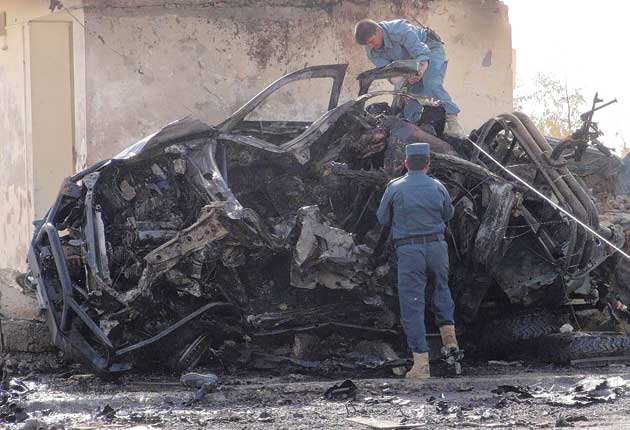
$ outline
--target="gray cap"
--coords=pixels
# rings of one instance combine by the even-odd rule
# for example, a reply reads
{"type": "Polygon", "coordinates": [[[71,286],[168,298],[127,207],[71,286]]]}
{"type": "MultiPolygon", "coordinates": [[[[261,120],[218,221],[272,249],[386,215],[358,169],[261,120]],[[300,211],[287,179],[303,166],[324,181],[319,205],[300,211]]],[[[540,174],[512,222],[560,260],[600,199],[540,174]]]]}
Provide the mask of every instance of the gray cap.
{"type": "Polygon", "coordinates": [[[406,157],[413,156],[430,156],[430,147],[428,143],[414,143],[406,146],[406,157]]]}

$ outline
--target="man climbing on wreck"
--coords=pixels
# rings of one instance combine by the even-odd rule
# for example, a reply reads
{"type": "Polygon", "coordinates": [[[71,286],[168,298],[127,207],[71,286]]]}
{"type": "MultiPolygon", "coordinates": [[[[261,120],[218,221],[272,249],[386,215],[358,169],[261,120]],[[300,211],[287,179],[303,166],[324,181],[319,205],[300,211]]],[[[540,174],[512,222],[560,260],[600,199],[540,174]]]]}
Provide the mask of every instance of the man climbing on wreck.
{"type": "Polygon", "coordinates": [[[435,287],[432,299],[436,322],[440,328],[443,346],[442,355],[461,358],[455,333],[454,320],[454,304],[448,285],[449,264],[447,244],[444,237],[447,222],[453,217],[454,209],[449,195],[445,187],[438,181],[427,175],[430,161],[430,148],[428,143],[416,143],[406,146],[405,166],[408,170],[407,174],[388,183],[377,212],[379,224],[391,227],[398,260],[398,288],[402,323],[409,347],[413,353],[414,365],[405,377],[412,379],[425,379],[430,377],[428,348],[425,325],[425,289],[428,272],[433,272],[435,279],[435,287]]]}
{"type": "MultiPolygon", "coordinates": [[[[448,63],[442,41],[435,31],[427,27],[414,25],[403,19],[377,22],[369,19],[359,21],[355,26],[354,33],[356,42],[365,46],[367,56],[375,66],[382,67],[399,60],[417,60],[417,74],[406,78],[400,77],[393,78],[389,81],[398,89],[407,84],[409,93],[439,100],[444,103],[446,112],[446,122],[445,133],[458,137],[463,137],[464,133],[458,121],[459,109],[443,86],[448,63]]],[[[421,106],[416,100],[408,100],[405,105],[404,112],[405,118],[413,123],[419,120],[422,110],[421,106]]]]}

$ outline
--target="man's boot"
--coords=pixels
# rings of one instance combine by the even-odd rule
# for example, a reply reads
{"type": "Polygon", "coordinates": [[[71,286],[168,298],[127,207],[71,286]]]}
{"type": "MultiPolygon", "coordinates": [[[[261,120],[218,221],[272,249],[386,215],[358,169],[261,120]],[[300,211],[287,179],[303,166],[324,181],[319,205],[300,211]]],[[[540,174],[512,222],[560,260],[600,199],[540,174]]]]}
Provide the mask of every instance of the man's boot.
{"type": "Polygon", "coordinates": [[[413,367],[406,373],[405,377],[408,379],[412,379],[421,380],[430,378],[429,355],[428,353],[413,353],[413,357],[414,361],[413,367]]]}
{"type": "Polygon", "coordinates": [[[444,132],[445,134],[459,138],[465,137],[464,131],[458,121],[458,114],[451,114],[446,116],[446,120],[444,132]]]}
{"type": "Polygon", "coordinates": [[[463,351],[459,349],[459,346],[456,337],[454,325],[446,325],[440,327],[440,332],[443,346],[441,352],[446,363],[454,368],[455,374],[459,375],[461,372],[461,364],[460,362],[463,358],[463,351]]]}
{"type": "Polygon", "coordinates": [[[458,343],[456,338],[455,329],[455,325],[445,325],[440,327],[440,332],[443,345],[449,349],[453,347],[459,349],[458,343]]]}

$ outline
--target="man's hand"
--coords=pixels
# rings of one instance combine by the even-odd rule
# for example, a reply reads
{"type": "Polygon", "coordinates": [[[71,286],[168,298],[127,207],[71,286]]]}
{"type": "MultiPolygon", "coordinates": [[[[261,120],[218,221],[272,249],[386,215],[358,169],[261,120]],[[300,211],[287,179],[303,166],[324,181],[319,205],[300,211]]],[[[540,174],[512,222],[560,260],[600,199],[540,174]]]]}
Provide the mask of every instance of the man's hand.
{"type": "Polygon", "coordinates": [[[422,61],[424,62],[420,62],[418,66],[418,73],[407,78],[408,83],[412,85],[413,85],[420,81],[428,68],[428,62],[426,61],[422,61]]]}
{"type": "Polygon", "coordinates": [[[397,76],[389,79],[390,83],[395,86],[400,86],[404,83],[405,79],[405,77],[401,76],[397,76]]]}
{"type": "Polygon", "coordinates": [[[414,74],[416,75],[411,75],[407,78],[407,82],[412,85],[414,85],[419,82],[422,78],[422,76],[418,74],[414,74]]]}

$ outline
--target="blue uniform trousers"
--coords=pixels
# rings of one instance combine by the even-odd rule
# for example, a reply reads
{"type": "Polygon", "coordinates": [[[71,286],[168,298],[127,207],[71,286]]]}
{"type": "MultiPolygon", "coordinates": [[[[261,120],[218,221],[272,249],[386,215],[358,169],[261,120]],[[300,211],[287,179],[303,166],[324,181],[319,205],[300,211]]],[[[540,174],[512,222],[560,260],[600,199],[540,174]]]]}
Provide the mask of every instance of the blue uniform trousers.
{"type": "MultiPolygon", "coordinates": [[[[461,111],[453,101],[443,85],[444,79],[446,74],[448,62],[443,48],[441,46],[438,48],[432,48],[428,68],[420,81],[409,88],[409,92],[420,96],[439,100],[445,103],[446,115],[456,114],[461,111]]],[[[418,102],[414,100],[408,100],[405,105],[404,110],[405,119],[414,122],[419,120],[422,112],[422,108],[418,102]]]]}
{"type": "Polygon", "coordinates": [[[412,352],[421,353],[429,351],[426,338],[425,317],[425,289],[428,272],[434,272],[436,284],[432,299],[436,322],[440,326],[454,324],[454,305],[448,284],[449,264],[447,243],[443,240],[422,244],[403,245],[397,248],[398,266],[398,287],[402,324],[407,337],[407,342],[412,352]]]}

